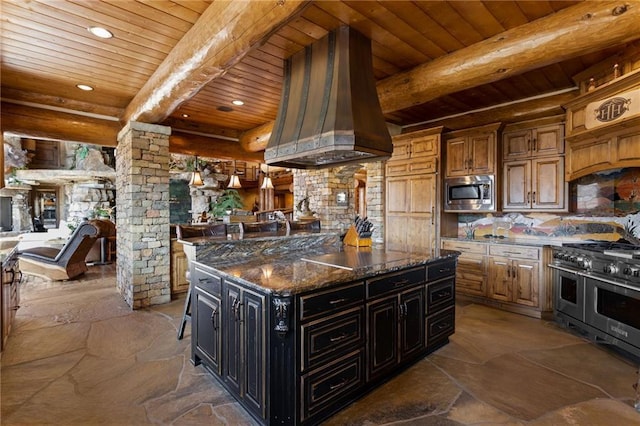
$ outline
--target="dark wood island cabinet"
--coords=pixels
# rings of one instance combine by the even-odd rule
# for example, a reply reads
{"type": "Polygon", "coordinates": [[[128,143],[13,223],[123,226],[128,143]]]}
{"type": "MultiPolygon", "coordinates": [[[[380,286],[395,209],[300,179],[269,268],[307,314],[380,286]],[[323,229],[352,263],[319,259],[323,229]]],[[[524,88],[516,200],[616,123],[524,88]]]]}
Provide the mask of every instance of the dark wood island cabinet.
{"type": "Polygon", "coordinates": [[[436,256],[345,248],[336,253],[288,253],[273,258],[217,263],[199,259],[191,263],[192,295],[192,360],[196,365],[203,364],[259,423],[273,425],[317,424],[429,353],[446,344],[454,329],[455,272],[457,253],[444,250],[436,256]],[[349,258],[358,265],[350,267],[349,258]]]}

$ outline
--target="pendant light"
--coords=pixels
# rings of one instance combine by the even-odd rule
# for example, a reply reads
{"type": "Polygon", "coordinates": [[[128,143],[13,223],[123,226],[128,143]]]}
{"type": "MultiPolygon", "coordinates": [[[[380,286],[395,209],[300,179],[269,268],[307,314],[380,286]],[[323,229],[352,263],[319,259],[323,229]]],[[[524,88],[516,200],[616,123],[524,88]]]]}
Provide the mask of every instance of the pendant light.
{"type": "Polygon", "coordinates": [[[234,169],[233,173],[230,177],[229,183],[227,187],[227,188],[238,189],[242,187],[238,176],[236,172],[236,160],[234,160],[233,165],[234,165],[234,169]]]}
{"type": "Polygon", "coordinates": [[[263,182],[261,186],[261,189],[267,190],[268,189],[274,189],[273,183],[270,177],[269,176],[269,167],[267,163],[266,167],[266,171],[265,176],[263,180],[263,182]]]}
{"type": "Polygon", "coordinates": [[[198,157],[196,154],[195,159],[194,166],[194,170],[192,173],[191,179],[189,183],[190,186],[203,186],[204,184],[201,174],[199,170],[198,161],[198,157]]]}

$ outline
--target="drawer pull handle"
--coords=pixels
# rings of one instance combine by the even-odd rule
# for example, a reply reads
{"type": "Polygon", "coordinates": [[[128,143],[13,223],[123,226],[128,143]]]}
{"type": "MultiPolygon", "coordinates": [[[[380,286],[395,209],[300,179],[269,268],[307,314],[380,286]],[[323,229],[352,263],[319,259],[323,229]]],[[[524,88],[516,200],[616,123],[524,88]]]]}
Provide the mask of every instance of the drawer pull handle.
{"type": "Polygon", "coordinates": [[[334,305],[341,303],[346,301],[348,299],[343,298],[339,298],[341,299],[332,300],[328,302],[329,304],[334,305]]]}
{"type": "Polygon", "coordinates": [[[340,383],[334,384],[329,387],[331,391],[344,387],[348,382],[348,381],[345,377],[340,383]]]}
{"type": "Polygon", "coordinates": [[[396,287],[402,286],[407,284],[409,281],[408,279],[404,279],[393,283],[393,286],[396,287]]]}
{"type": "Polygon", "coordinates": [[[216,308],[212,310],[211,316],[211,320],[213,328],[213,330],[218,330],[218,327],[216,323],[216,319],[218,315],[218,309],[216,308]]]}
{"type": "Polygon", "coordinates": [[[440,331],[450,327],[450,324],[448,323],[442,323],[444,324],[439,324],[436,326],[439,332],[440,331]]]}
{"type": "Polygon", "coordinates": [[[332,337],[330,339],[331,342],[337,342],[345,339],[351,336],[351,335],[344,333],[342,333],[342,334],[338,336],[332,337]]]}
{"type": "Polygon", "coordinates": [[[446,290],[436,293],[438,294],[435,295],[439,298],[443,298],[451,296],[451,292],[450,292],[446,290]]]}
{"type": "Polygon", "coordinates": [[[449,272],[453,271],[449,268],[443,268],[439,269],[440,274],[441,273],[445,272],[449,272]]]}

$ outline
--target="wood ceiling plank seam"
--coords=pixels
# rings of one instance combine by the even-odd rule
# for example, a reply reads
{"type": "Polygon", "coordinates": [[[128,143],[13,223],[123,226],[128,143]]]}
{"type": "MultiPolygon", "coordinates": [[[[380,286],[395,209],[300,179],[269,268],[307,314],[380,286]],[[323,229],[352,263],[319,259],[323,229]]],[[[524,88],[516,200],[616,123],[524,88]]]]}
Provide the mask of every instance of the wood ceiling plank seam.
{"type": "Polygon", "coordinates": [[[93,103],[103,105],[112,105],[121,109],[125,107],[129,102],[131,98],[130,93],[125,96],[110,92],[88,93],[77,89],[73,90],[67,86],[51,80],[46,77],[39,77],[31,75],[25,77],[24,73],[19,73],[5,70],[2,75],[2,86],[4,91],[8,88],[14,88],[19,87],[21,91],[37,93],[44,93],[46,90],[47,96],[63,98],[69,98],[73,93],[73,99],[82,102],[93,103]],[[26,84],[23,80],[29,80],[26,84]]]}
{"type": "Polygon", "coordinates": [[[503,27],[501,24],[485,6],[483,2],[452,2],[451,5],[469,25],[473,27],[476,32],[484,39],[490,38],[497,34],[504,32],[507,28],[503,27]]]}
{"type": "Polygon", "coordinates": [[[27,63],[32,59],[39,59],[40,61],[49,63],[58,67],[68,67],[76,64],[76,69],[88,69],[100,67],[109,67],[110,74],[117,75],[126,80],[130,78],[132,74],[137,74],[139,79],[146,79],[152,73],[148,70],[143,70],[137,71],[136,67],[124,66],[121,62],[93,61],[87,60],[86,56],[75,55],[71,52],[63,58],[58,55],[51,56],[49,50],[33,45],[25,45],[21,43],[15,43],[12,39],[8,44],[5,39],[4,50],[6,57],[22,57],[23,62],[27,63]]]}
{"type": "Polygon", "coordinates": [[[376,80],[380,80],[403,70],[395,66],[394,64],[382,59],[379,57],[374,55],[372,59],[373,66],[374,70],[374,77],[376,80]]]}
{"type": "MultiPolygon", "coordinates": [[[[120,43],[112,44],[105,43],[87,38],[82,39],[70,38],[59,39],[61,40],[56,44],[61,47],[66,46],[87,52],[94,54],[105,52],[109,54],[113,57],[122,56],[144,62],[148,62],[153,60],[160,62],[166,55],[160,51],[149,49],[144,49],[140,46],[128,44],[120,47],[120,43]]],[[[51,43],[50,38],[51,35],[41,31],[45,27],[41,25],[29,29],[29,33],[25,35],[24,31],[18,31],[22,28],[29,28],[13,23],[8,22],[3,26],[10,32],[2,37],[11,37],[15,39],[23,39],[28,42],[44,44],[51,43]]]]}
{"type": "Polygon", "coordinates": [[[197,123],[192,120],[188,121],[182,118],[175,118],[171,117],[163,122],[163,125],[167,125],[173,128],[180,130],[194,131],[214,135],[235,138],[240,138],[241,132],[239,131],[216,127],[207,125],[203,123],[197,123]]]}
{"type": "Polygon", "coordinates": [[[307,19],[303,16],[300,16],[290,22],[286,25],[300,32],[305,34],[314,40],[318,40],[324,37],[328,34],[329,30],[326,28],[311,21],[307,19]]]}
{"type": "MultiPolygon", "coordinates": [[[[105,48],[105,46],[117,46],[123,48],[130,48],[131,44],[141,47],[137,51],[138,54],[144,54],[149,48],[148,42],[140,41],[140,37],[137,33],[129,32],[120,32],[113,38],[107,42],[92,36],[87,30],[88,27],[96,24],[85,19],[72,15],[67,15],[55,13],[56,17],[48,16],[41,14],[31,14],[22,9],[17,8],[12,11],[10,15],[16,23],[27,27],[34,25],[50,27],[58,31],[51,31],[52,36],[56,34],[60,31],[66,35],[64,39],[72,39],[72,36],[65,34],[74,34],[76,38],[80,38],[84,39],[84,44],[97,48],[105,48]],[[86,21],[86,25],[80,25],[81,20],[86,21]]],[[[175,40],[168,37],[158,38],[157,34],[153,40],[155,46],[161,46],[154,49],[163,53],[157,58],[162,58],[168,54],[175,44],[175,40]]]]}
{"type": "MultiPolygon", "coordinates": [[[[175,35],[178,41],[193,25],[191,22],[164,12],[154,7],[146,5],[136,0],[105,0],[98,3],[92,3],[90,8],[87,8],[89,17],[93,11],[100,13],[111,18],[122,19],[130,25],[160,32],[167,36],[175,35]]],[[[68,2],[76,4],[82,7],[88,6],[86,0],[67,0],[68,2]]]]}
{"type": "Polygon", "coordinates": [[[166,15],[184,20],[192,25],[197,21],[201,14],[192,10],[192,9],[185,7],[179,2],[164,0],[138,0],[136,1],[146,6],[157,10],[166,15]]]}
{"type": "MultiPolygon", "coordinates": [[[[282,69],[284,61],[281,57],[274,56],[269,52],[260,48],[254,50],[247,55],[247,58],[252,58],[266,63],[272,66],[276,69],[282,69]]],[[[284,75],[282,71],[280,71],[280,75],[284,75]]]]}
{"type": "MultiPolygon", "coordinates": [[[[256,75],[247,74],[242,83],[234,82],[227,79],[226,78],[220,79],[207,85],[207,90],[204,89],[199,92],[205,95],[213,93],[224,92],[224,87],[227,83],[229,84],[233,83],[237,87],[243,87],[247,90],[256,90],[259,95],[265,94],[266,95],[270,95],[279,96],[281,92],[281,83],[278,87],[278,82],[264,79],[256,75]]],[[[241,91],[241,88],[236,90],[241,91]]]]}
{"type": "Polygon", "coordinates": [[[216,84],[209,91],[201,97],[216,97],[226,99],[227,104],[228,103],[235,99],[240,99],[247,104],[250,100],[257,101],[261,104],[265,103],[278,105],[278,101],[270,102],[267,100],[270,98],[279,98],[282,91],[272,90],[267,91],[257,86],[248,87],[240,85],[223,84],[216,84]]]}
{"type": "Polygon", "coordinates": [[[323,2],[321,1],[313,1],[311,5],[305,9],[301,16],[313,23],[322,27],[328,32],[337,27],[341,25],[346,23],[342,21],[335,16],[319,7],[317,6],[323,2]]]}
{"type": "MultiPolygon", "coordinates": [[[[86,2],[83,0],[68,0],[64,9],[76,14],[84,20],[88,20],[95,25],[103,26],[113,32],[115,37],[119,37],[120,33],[128,33],[144,39],[151,43],[160,35],[170,40],[175,40],[174,45],[182,38],[186,31],[173,28],[168,22],[157,22],[147,18],[144,16],[134,15],[120,8],[113,5],[100,2],[92,3],[92,8],[86,8],[86,2]]],[[[128,3],[128,0],[116,3],[121,4],[128,3]]],[[[146,42],[140,42],[142,46],[146,42]]]]}
{"type": "Polygon", "coordinates": [[[550,2],[547,0],[539,0],[535,1],[518,1],[517,4],[529,21],[530,22],[543,17],[551,14],[557,11],[550,4],[554,2],[550,2]]]}
{"type": "Polygon", "coordinates": [[[333,14],[338,18],[343,21],[342,17],[349,17],[346,21],[350,26],[370,39],[373,45],[374,43],[378,45],[377,52],[380,52],[383,47],[395,52],[395,59],[403,59],[407,62],[413,62],[414,64],[423,63],[431,58],[393,34],[363,13],[368,11],[375,3],[369,2],[350,2],[345,0],[338,2],[328,2],[332,5],[328,9],[325,2],[321,7],[333,14]]]}
{"type": "Polygon", "coordinates": [[[283,78],[283,74],[282,67],[277,66],[269,64],[263,61],[250,57],[245,57],[242,63],[244,69],[252,67],[255,67],[259,72],[263,72],[272,75],[281,79],[283,78]]]}
{"type": "Polygon", "coordinates": [[[304,49],[305,46],[296,43],[282,36],[278,33],[274,33],[269,39],[266,44],[271,46],[284,52],[282,56],[284,60],[285,59],[298,52],[304,49]]]}
{"type": "Polygon", "coordinates": [[[306,46],[315,42],[318,40],[310,36],[304,32],[290,25],[285,25],[278,31],[278,35],[288,40],[292,43],[303,46],[306,46]]]}
{"type": "Polygon", "coordinates": [[[254,88],[260,92],[264,91],[267,93],[281,93],[282,84],[282,80],[279,80],[272,76],[261,75],[253,69],[249,68],[246,70],[234,68],[233,75],[232,77],[225,76],[207,85],[208,86],[215,87],[223,85],[226,83],[243,84],[248,88],[254,88]],[[239,79],[241,83],[237,81],[239,79]]]}
{"type": "Polygon", "coordinates": [[[517,5],[518,1],[493,1],[483,1],[485,8],[487,8],[497,21],[507,30],[511,29],[529,22],[529,21],[522,11],[517,5]]]}
{"type": "Polygon", "coordinates": [[[574,73],[567,73],[565,67],[560,63],[557,63],[549,65],[541,70],[554,88],[562,87],[563,86],[567,87],[571,87],[575,85],[571,78],[574,73]]]}
{"type": "Polygon", "coordinates": [[[483,40],[483,37],[468,23],[460,15],[451,5],[449,1],[439,1],[437,2],[432,2],[420,3],[423,10],[430,16],[432,20],[439,22],[442,28],[452,35],[464,48],[483,40]]]}
{"type": "Polygon", "coordinates": [[[103,66],[116,67],[128,72],[132,71],[144,75],[150,75],[155,68],[151,66],[151,64],[144,66],[143,63],[134,63],[123,61],[110,60],[99,55],[87,55],[86,52],[82,52],[77,49],[66,51],[64,58],[59,55],[51,56],[51,48],[46,47],[27,42],[19,41],[12,38],[5,38],[3,41],[3,46],[8,53],[13,49],[23,52],[29,52],[32,54],[39,54],[45,57],[52,57],[52,60],[58,62],[72,58],[74,63],[81,63],[87,66],[103,66]]]}
{"type": "Polygon", "coordinates": [[[191,0],[180,0],[180,4],[183,6],[188,8],[199,14],[201,14],[209,7],[212,2],[212,0],[203,0],[199,1],[191,0]]]}
{"type": "Polygon", "coordinates": [[[375,23],[379,28],[378,32],[372,28],[371,40],[381,44],[387,46],[392,50],[396,51],[400,54],[411,57],[413,62],[420,63],[433,59],[446,53],[421,32],[394,13],[394,11],[386,7],[386,3],[374,3],[368,2],[346,1],[345,3],[359,12],[369,20],[375,23]],[[381,35],[381,39],[376,36],[377,32],[381,35]],[[419,54],[415,55],[412,50],[419,54]]]}
{"type": "Polygon", "coordinates": [[[272,42],[275,38],[279,37],[275,33],[272,37],[263,44],[256,49],[260,50],[277,58],[283,60],[291,55],[287,49],[280,46],[272,42]]]}
{"type": "MultiPolygon", "coordinates": [[[[411,9],[407,16],[402,16],[406,21],[411,22],[414,27],[418,28],[438,46],[443,51],[449,53],[464,47],[466,47],[446,29],[436,20],[435,20],[421,7],[421,3],[414,2],[412,5],[415,9],[411,9]]],[[[392,7],[396,3],[392,2],[386,7],[392,7]]]]}
{"type": "Polygon", "coordinates": [[[545,66],[537,69],[515,76],[517,79],[514,81],[526,94],[520,98],[526,98],[534,96],[538,93],[545,93],[553,91],[553,86],[544,73],[545,66]]]}

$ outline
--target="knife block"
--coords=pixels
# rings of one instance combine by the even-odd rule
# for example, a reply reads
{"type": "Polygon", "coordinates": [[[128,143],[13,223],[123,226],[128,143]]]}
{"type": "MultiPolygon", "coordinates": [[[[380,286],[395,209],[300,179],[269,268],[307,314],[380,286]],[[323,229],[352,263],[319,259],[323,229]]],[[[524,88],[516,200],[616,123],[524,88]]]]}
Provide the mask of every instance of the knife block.
{"type": "Polygon", "coordinates": [[[351,225],[345,236],[343,240],[344,244],[351,246],[360,247],[372,247],[372,242],[371,238],[360,238],[356,230],[355,226],[351,225]]]}

